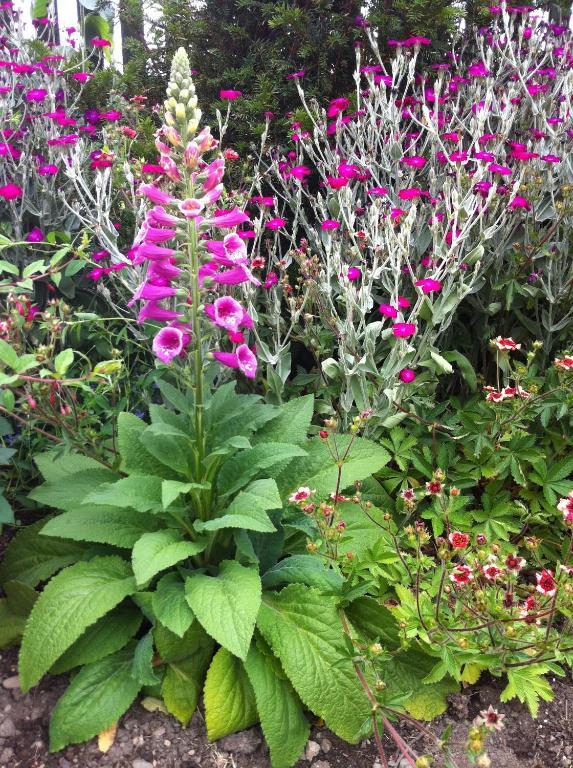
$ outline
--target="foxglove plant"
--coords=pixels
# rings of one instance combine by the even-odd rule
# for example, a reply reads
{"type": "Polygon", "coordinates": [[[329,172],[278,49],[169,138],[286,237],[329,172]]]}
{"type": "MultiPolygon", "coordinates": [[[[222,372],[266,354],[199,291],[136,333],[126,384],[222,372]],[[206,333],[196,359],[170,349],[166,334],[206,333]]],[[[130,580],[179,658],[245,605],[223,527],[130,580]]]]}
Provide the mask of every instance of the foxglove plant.
{"type": "Polygon", "coordinates": [[[224,157],[218,156],[206,162],[205,157],[219,145],[207,126],[197,133],[201,118],[186,52],[180,48],[174,57],[165,105],[164,122],[157,134],[156,145],[168,182],[163,188],[156,184],[142,184],[138,192],[152,203],[136,236],[131,254],[134,265],[146,264],[145,279],[137,288],[129,304],[140,302],[138,322],[154,321],[163,324],[153,340],[153,352],[166,365],[177,359],[185,359],[189,350],[195,385],[196,435],[202,441],[203,375],[206,350],[213,346],[215,328],[225,332],[229,349],[211,349],[211,356],[225,366],[238,369],[248,378],[255,379],[257,367],[256,356],[246,342],[245,335],[253,326],[252,319],[237,300],[227,293],[230,287],[244,283],[260,284],[249,269],[245,242],[234,228],[250,220],[240,209],[225,210],[214,207],[223,194],[224,157]],[[169,308],[162,303],[167,300],[171,303],[169,308]]]}
{"type": "MultiPolygon", "coordinates": [[[[571,33],[521,9],[497,8],[493,28],[481,34],[475,63],[456,56],[424,73],[418,66],[420,50],[431,42],[420,36],[392,42],[397,52],[388,66],[383,62],[374,35],[369,35],[373,63],[363,64],[359,48],[354,99],[334,99],[327,111],[306,102],[301,82],[304,72],[294,77],[311,129],[294,124],[293,149],[285,156],[275,153],[259,178],[259,187],[271,188],[272,219],[262,211],[254,258],[268,260],[268,302],[285,301],[292,322],[277,325],[258,343],[262,360],[275,362],[285,355],[293,334],[314,352],[321,374],[341,384],[340,408],[342,415],[356,408],[371,408],[383,419],[412,387],[413,378],[428,368],[436,373],[451,372],[459,353],[441,354],[437,345],[451,324],[464,297],[479,294],[488,274],[502,268],[505,254],[531,220],[558,242],[556,257],[551,259],[551,293],[546,294],[552,305],[571,268],[565,256],[567,237],[547,226],[546,211],[559,208],[573,174],[568,152],[572,133],[564,126],[571,107],[571,33]]],[[[253,306],[260,294],[250,293],[253,306]]]]}

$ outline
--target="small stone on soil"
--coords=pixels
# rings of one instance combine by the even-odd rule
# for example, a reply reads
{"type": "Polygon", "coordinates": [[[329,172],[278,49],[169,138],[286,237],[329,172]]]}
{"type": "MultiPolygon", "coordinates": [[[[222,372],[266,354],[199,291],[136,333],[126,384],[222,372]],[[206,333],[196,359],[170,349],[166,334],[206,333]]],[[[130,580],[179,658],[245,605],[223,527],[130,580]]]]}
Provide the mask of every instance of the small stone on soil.
{"type": "Polygon", "coordinates": [[[9,690],[18,689],[20,686],[19,676],[15,676],[9,677],[5,679],[2,684],[4,688],[9,690]]]}
{"type": "Polygon", "coordinates": [[[16,736],[17,730],[13,720],[10,718],[6,718],[0,725],[0,738],[6,738],[16,736]]]}
{"type": "Polygon", "coordinates": [[[311,761],[320,753],[321,749],[320,745],[316,741],[309,740],[307,744],[304,756],[304,759],[311,761]]]}
{"type": "Polygon", "coordinates": [[[246,755],[254,754],[260,746],[262,742],[259,732],[255,729],[252,729],[229,735],[219,740],[217,744],[218,748],[223,751],[246,755]]]}

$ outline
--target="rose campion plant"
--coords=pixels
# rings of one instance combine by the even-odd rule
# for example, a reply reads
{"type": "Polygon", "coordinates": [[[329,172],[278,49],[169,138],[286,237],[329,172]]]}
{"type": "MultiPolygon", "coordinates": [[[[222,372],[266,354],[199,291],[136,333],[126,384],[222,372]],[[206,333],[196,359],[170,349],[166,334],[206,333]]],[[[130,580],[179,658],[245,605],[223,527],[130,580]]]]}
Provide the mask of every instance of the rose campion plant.
{"type": "MultiPolygon", "coordinates": [[[[442,347],[464,301],[482,302],[480,292],[506,268],[514,241],[525,242],[524,248],[539,260],[540,288],[544,293],[543,321],[550,335],[570,320],[570,305],[565,296],[572,272],[567,246],[570,241],[569,192],[573,173],[570,156],[572,134],[567,122],[571,107],[571,32],[526,10],[502,6],[494,15],[492,27],[480,32],[471,62],[458,54],[423,71],[419,65],[420,49],[431,42],[420,38],[392,42],[397,52],[389,64],[382,60],[375,37],[369,34],[370,54],[357,50],[356,90],[352,100],[335,100],[327,111],[306,101],[301,78],[295,78],[309,126],[293,125],[293,147],[287,154],[271,149],[270,162],[262,165],[255,186],[271,195],[272,205],[260,205],[260,195],[251,198],[260,212],[252,257],[268,268],[264,293],[248,288],[251,315],[276,316],[278,307],[284,304],[290,317],[273,326],[257,323],[259,358],[280,370],[288,369],[291,338],[302,341],[315,359],[317,387],[330,379],[340,391],[336,406],[345,422],[356,409],[372,408],[375,416],[370,425],[396,419],[394,404],[420,394],[433,376],[452,372],[454,362],[466,373],[469,363],[460,351],[442,347]],[[415,385],[399,376],[405,366],[417,373],[415,385]]],[[[279,395],[287,377],[270,378],[279,395]]]]}

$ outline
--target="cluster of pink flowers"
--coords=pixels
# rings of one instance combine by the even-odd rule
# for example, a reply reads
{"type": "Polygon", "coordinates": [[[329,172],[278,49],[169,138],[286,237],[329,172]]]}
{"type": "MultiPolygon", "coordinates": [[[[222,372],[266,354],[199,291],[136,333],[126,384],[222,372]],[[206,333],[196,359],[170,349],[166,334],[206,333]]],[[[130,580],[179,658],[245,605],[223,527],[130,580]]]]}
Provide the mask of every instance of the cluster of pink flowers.
{"type": "Polygon", "coordinates": [[[563,519],[566,525],[573,526],[573,490],[569,492],[567,497],[560,499],[558,503],[557,508],[563,515],[563,519]]]}
{"type": "MultiPolygon", "coordinates": [[[[148,209],[128,255],[134,265],[147,265],[145,279],[135,291],[129,305],[141,302],[138,317],[139,322],[151,321],[164,324],[153,340],[153,352],[166,365],[185,355],[192,340],[193,329],[191,319],[193,288],[189,282],[189,248],[195,249],[199,266],[191,280],[202,293],[202,311],[214,327],[222,329],[232,347],[231,351],[213,350],[211,355],[223,365],[238,369],[248,378],[255,378],[257,368],[255,349],[248,345],[245,334],[254,328],[252,318],[236,299],[226,293],[230,287],[248,283],[259,286],[260,282],[251,272],[244,235],[249,231],[233,231],[251,220],[240,208],[225,209],[213,208],[224,192],[223,181],[226,160],[221,154],[209,160],[204,159],[219,146],[207,126],[194,136],[197,117],[192,118],[193,129],[186,143],[172,116],[166,111],[164,124],[156,134],[156,142],[164,183],[141,183],[138,193],[154,205],[148,209]]],[[[173,64],[188,71],[188,60],[182,49],[173,64]]],[[[185,114],[185,106],[175,103],[175,107],[185,114]]],[[[192,106],[191,114],[201,114],[192,106]]]]}

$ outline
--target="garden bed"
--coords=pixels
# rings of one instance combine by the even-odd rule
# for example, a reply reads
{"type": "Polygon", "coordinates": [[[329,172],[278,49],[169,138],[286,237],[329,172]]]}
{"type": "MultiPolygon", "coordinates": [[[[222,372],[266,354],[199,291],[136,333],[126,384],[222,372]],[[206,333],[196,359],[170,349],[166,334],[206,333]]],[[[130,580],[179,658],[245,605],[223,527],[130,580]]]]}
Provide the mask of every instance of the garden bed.
{"type": "MultiPolygon", "coordinates": [[[[49,754],[47,748],[47,731],[50,712],[66,686],[65,678],[48,678],[25,696],[17,687],[17,651],[11,650],[2,652],[0,660],[0,764],[2,768],[127,768],[266,768],[271,764],[258,727],[225,738],[214,744],[207,741],[202,713],[196,713],[188,728],[183,728],[175,719],[160,712],[148,712],[138,703],[121,719],[114,744],[106,754],[99,752],[96,740],[72,746],[57,754],[49,754]]],[[[489,752],[493,768],[559,768],[573,766],[573,686],[570,680],[553,682],[555,698],[550,704],[542,703],[538,719],[533,722],[523,706],[515,701],[503,706],[505,728],[491,738],[489,752]]],[[[375,747],[371,740],[356,746],[347,745],[327,730],[315,724],[305,758],[296,764],[301,768],[381,768],[375,747]]],[[[450,724],[452,728],[453,753],[459,768],[468,768],[463,746],[471,720],[480,710],[498,702],[500,689],[494,682],[487,682],[450,697],[449,712],[428,726],[438,736],[450,724]]],[[[419,734],[407,725],[401,725],[402,736],[422,754],[426,748],[419,734]]],[[[400,761],[389,743],[387,750],[390,768],[400,768],[400,761]]]]}

